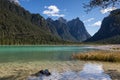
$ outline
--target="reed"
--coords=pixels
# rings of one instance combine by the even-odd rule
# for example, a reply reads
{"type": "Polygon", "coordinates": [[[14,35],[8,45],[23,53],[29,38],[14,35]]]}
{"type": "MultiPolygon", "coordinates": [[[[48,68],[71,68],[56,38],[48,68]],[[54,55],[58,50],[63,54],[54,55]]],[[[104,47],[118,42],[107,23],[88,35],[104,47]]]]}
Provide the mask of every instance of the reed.
{"type": "Polygon", "coordinates": [[[74,54],[72,56],[73,59],[82,60],[88,60],[97,61],[101,61],[114,62],[120,62],[120,52],[118,51],[93,51],[91,52],[82,53],[74,54]]]}

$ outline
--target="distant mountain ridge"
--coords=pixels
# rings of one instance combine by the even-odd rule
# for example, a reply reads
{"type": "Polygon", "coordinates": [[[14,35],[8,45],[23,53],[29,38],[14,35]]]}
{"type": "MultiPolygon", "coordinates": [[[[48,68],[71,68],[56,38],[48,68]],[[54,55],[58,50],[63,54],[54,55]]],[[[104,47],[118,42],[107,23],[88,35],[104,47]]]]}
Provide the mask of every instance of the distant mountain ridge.
{"type": "Polygon", "coordinates": [[[99,30],[94,36],[87,40],[85,41],[88,42],[93,42],[98,41],[96,42],[110,43],[120,43],[120,9],[117,9],[113,11],[112,10],[109,16],[104,18],[104,20],[102,22],[101,28],[99,30]]]}
{"type": "Polygon", "coordinates": [[[0,0],[0,36],[0,44],[10,44],[8,45],[15,44],[41,44],[58,43],[66,41],[71,42],[80,42],[89,38],[90,36],[88,32],[87,32],[83,23],[83,22],[78,19],[74,19],[70,21],[68,21],[63,18],[62,17],[55,21],[49,18],[47,20],[39,14],[32,14],[28,11],[26,10],[18,4],[15,2],[14,4],[13,0],[10,3],[10,0],[0,0]],[[71,26],[69,25],[74,24],[71,26]],[[74,29],[75,28],[77,29],[74,29]]]}
{"type": "Polygon", "coordinates": [[[78,18],[74,19],[70,21],[65,20],[65,19],[61,17],[57,20],[55,20],[55,21],[50,18],[47,19],[48,25],[48,26],[50,29],[50,30],[53,34],[54,35],[55,35],[64,40],[68,41],[81,42],[91,37],[90,35],[85,28],[85,27],[82,21],[78,18]]]}

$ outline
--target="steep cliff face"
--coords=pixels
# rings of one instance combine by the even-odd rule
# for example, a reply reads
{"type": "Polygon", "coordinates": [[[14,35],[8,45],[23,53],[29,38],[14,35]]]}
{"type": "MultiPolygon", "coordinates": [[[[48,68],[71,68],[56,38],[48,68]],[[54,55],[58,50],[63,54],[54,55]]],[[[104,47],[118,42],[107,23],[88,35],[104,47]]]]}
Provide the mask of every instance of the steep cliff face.
{"type": "Polygon", "coordinates": [[[91,37],[89,33],[87,31],[85,27],[83,22],[79,20],[81,19],[77,18],[75,19],[74,19],[70,21],[67,23],[70,29],[70,32],[73,37],[78,41],[83,41],[91,37]]]}
{"type": "Polygon", "coordinates": [[[102,22],[101,28],[99,30],[94,36],[87,40],[88,42],[99,41],[104,39],[104,40],[108,38],[111,38],[116,36],[120,36],[120,9],[118,9],[113,11],[112,11],[108,17],[104,18],[104,20],[102,22]]]}
{"type": "Polygon", "coordinates": [[[49,27],[52,33],[56,33],[52,35],[56,35],[63,40],[68,41],[76,42],[74,41],[76,41],[74,37],[73,37],[69,31],[70,29],[68,25],[67,24],[66,20],[65,19],[60,17],[58,20],[53,21],[49,22],[51,21],[48,21],[49,25],[49,27]],[[50,25],[51,25],[51,26],[50,27],[50,25]]]}
{"type": "Polygon", "coordinates": [[[63,18],[58,18],[60,19],[53,21],[55,20],[51,20],[50,17],[48,20],[47,18],[48,25],[52,33],[55,33],[58,37],[59,35],[59,38],[63,39],[63,40],[75,42],[80,42],[85,40],[89,38],[90,38],[90,34],[86,31],[85,27],[82,21],[79,20],[79,18],[77,18],[67,22],[68,21],[63,18]]]}
{"type": "Polygon", "coordinates": [[[60,36],[57,31],[55,24],[54,26],[54,22],[51,18],[47,18],[46,22],[47,20],[47,26],[48,26],[50,31],[52,34],[53,35],[58,36],[56,37],[60,38],[60,36]]]}

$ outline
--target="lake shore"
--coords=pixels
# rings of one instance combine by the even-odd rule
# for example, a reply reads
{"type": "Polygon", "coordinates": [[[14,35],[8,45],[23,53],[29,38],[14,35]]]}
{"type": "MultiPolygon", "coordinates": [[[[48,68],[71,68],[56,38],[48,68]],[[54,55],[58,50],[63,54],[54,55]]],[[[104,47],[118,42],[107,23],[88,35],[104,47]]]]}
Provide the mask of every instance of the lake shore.
{"type": "MultiPolygon", "coordinates": [[[[96,64],[100,64],[102,65],[105,72],[106,73],[110,75],[112,79],[113,80],[119,80],[120,78],[120,63],[118,62],[107,62],[91,61],[86,61],[76,60],[73,60],[69,61],[39,61],[23,62],[17,62],[19,61],[14,62],[10,62],[0,63],[0,80],[26,80],[28,77],[29,76],[41,70],[48,69],[50,72],[55,71],[59,72],[60,73],[67,71],[75,71],[77,72],[82,70],[85,64],[90,63],[96,64]]],[[[113,45],[112,47],[109,45],[102,45],[100,46],[96,45],[92,45],[91,48],[94,47],[95,49],[111,51],[112,49],[113,53],[115,50],[115,52],[119,50],[119,45],[113,45]]]]}
{"type": "Polygon", "coordinates": [[[26,80],[28,77],[29,76],[43,69],[44,71],[44,69],[48,69],[51,71],[49,72],[55,71],[59,72],[59,73],[71,70],[72,71],[81,71],[83,68],[84,64],[89,63],[96,64],[100,64],[102,65],[104,70],[105,70],[105,73],[109,74],[113,79],[113,80],[117,77],[113,75],[111,71],[114,71],[114,75],[116,73],[117,75],[117,72],[120,72],[120,63],[116,63],[102,62],[97,62],[91,61],[93,62],[85,61],[62,61],[64,62],[58,61],[35,61],[33,62],[21,63],[20,61],[19,63],[17,62],[1,63],[0,66],[0,80],[26,80]]]}
{"type": "Polygon", "coordinates": [[[109,45],[90,45],[90,48],[92,48],[96,49],[101,50],[114,51],[120,51],[120,44],[111,45],[113,44],[109,45]]]}

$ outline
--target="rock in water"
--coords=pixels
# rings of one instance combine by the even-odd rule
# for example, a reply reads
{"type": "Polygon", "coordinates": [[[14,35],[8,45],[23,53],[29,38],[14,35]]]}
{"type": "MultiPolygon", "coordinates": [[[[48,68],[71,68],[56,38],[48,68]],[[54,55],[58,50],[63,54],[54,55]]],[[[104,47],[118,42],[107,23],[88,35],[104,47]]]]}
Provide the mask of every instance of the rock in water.
{"type": "Polygon", "coordinates": [[[48,69],[44,69],[46,70],[41,70],[38,72],[34,74],[31,75],[33,76],[37,76],[35,77],[44,76],[50,76],[51,74],[48,69]]]}

